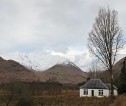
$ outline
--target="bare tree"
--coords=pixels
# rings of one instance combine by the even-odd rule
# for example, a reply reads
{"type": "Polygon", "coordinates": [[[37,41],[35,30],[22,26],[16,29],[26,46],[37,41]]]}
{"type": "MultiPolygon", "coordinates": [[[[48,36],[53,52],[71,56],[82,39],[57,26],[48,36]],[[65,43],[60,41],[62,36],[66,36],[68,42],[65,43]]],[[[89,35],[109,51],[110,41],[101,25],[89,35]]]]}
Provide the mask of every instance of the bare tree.
{"type": "Polygon", "coordinates": [[[116,56],[118,51],[123,47],[122,36],[122,32],[119,26],[118,22],[118,18],[117,16],[118,12],[114,10],[110,10],[109,8],[105,9],[106,8],[100,8],[98,15],[95,20],[95,23],[93,24],[93,28],[89,34],[88,43],[89,51],[101,61],[106,68],[110,73],[111,85],[111,94],[112,96],[114,92],[113,91],[113,72],[112,68],[114,63],[115,63],[116,56]]]}
{"type": "Polygon", "coordinates": [[[92,60],[92,62],[89,67],[89,77],[92,78],[97,78],[97,72],[101,71],[100,70],[99,66],[98,65],[98,60],[92,60]]]}

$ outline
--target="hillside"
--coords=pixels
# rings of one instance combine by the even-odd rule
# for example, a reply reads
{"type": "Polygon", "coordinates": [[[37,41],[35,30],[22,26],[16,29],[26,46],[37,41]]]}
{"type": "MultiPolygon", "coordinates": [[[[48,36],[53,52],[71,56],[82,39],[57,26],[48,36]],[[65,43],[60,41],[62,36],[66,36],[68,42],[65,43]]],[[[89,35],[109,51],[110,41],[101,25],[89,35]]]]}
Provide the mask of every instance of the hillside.
{"type": "Polygon", "coordinates": [[[47,70],[43,72],[38,72],[39,79],[42,81],[54,81],[66,84],[66,83],[75,84],[85,81],[87,77],[87,73],[84,72],[78,67],[72,63],[67,63],[69,64],[57,64],[47,70]]]}
{"type": "MultiPolygon", "coordinates": [[[[115,83],[117,83],[117,80],[119,75],[121,71],[121,69],[123,66],[123,62],[125,57],[119,60],[119,61],[114,64],[113,69],[113,74],[115,83]]],[[[102,79],[102,81],[106,82],[110,82],[110,75],[109,71],[105,70],[106,71],[97,71],[96,73],[96,77],[102,79]]],[[[89,77],[90,75],[92,79],[93,77],[91,76],[94,76],[94,73],[89,72],[89,77]]]]}
{"type": "Polygon", "coordinates": [[[39,80],[39,81],[43,82],[50,81],[54,81],[62,83],[66,83],[69,84],[67,83],[75,84],[85,81],[87,77],[87,74],[82,71],[81,69],[71,62],[68,61],[61,64],[57,64],[48,69],[44,71],[32,71],[26,68],[22,65],[15,61],[11,60],[6,60],[1,57],[0,58],[0,83],[3,83],[13,81],[21,81],[30,82],[39,80]]]}
{"type": "Polygon", "coordinates": [[[123,62],[125,57],[121,59],[120,59],[113,67],[114,72],[118,72],[121,71],[122,65],[123,67],[123,62]]]}
{"type": "Polygon", "coordinates": [[[17,62],[12,60],[6,60],[1,57],[0,58],[0,83],[8,82],[13,81],[19,81],[17,80],[22,81],[27,81],[28,82],[37,80],[37,78],[34,72],[31,71],[26,68],[17,62]]]}
{"type": "MultiPolygon", "coordinates": [[[[22,65],[15,61],[11,60],[6,60],[1,57],[0,58],[0,83],[2,83],[12,81],[28,81],[26,82],[36,81],[38,80],[43,82],[50,81],[54,81],[59,82],[64,84],[68,84],[68,83],[72,84],[76,84],[85,81],[88,76],[88,74],[84,72],[78,67],[73,63],[69,61],[66,61],[62,63],[58,64],[55,65],[48,69],[44,71],[32,71],[26,68],[22,65]]],[[[114,79],[118,79],[117,78],[120,72],[123,65],[124,58],[122,58],[113,66],[114,78],[114,79]]],[[[97,72],[97,77],[102,79],[105,82],[109,82],[110,80],[109,73],[108,71],[104,71],[102,72],[97,72]]]]}
{"type": "Polygon", "coordinates": [[[120,73],[123,66],[124,59],[125,57],[121,59],[113,66],[113,74],[115,78],[116,79],[117,79],[120,73]]]}

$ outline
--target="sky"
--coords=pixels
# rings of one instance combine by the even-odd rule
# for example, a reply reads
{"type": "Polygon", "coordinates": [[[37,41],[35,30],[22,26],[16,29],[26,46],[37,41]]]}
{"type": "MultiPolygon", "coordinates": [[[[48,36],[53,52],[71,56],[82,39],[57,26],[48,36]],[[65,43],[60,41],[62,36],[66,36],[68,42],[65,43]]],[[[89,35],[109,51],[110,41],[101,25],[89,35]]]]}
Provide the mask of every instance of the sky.
{"type": "MultiPolygon", "coordinates": [[[[0,0],[0,55],[6,59],[17,59],[17,55],[21,55],[23,54],[30,55],[30,59],[35,56],[39,59],[40,57],[44,57],[45,61],[47,59],[48,61],[47,64],[55,58],[59,57],[69,59],[83,69],[88,66],[91,61],[93,57],[89,53],[87,46],[87,41],[88,35],[92,28],[92,24],[95,22],[95,18],[97,15],[100,7],[110,7],[110,9],[114,9],[118,11],[118,16],[119,24],[123,31],[124,39],[125,41],[126,29],[126,7],[125,9],[126,4],[126,0],[93,0],[0,0]],[[49,59],[49,57],[54,57],[49,59]]],[[[121,57],[126,56],[126,46],[120,53],[121,57]]]]}

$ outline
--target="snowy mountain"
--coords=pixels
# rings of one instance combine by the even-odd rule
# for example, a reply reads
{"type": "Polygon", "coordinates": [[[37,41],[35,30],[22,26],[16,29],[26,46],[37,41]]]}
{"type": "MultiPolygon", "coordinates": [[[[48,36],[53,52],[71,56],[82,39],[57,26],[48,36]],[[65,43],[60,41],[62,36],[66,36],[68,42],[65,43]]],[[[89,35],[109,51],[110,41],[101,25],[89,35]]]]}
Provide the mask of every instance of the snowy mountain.
{"type": "Polygon", "coordinates": [[[52,56],[50,55],[46,56],[44,55],[43,57],[43,55],[39,57],[40,56],[36,56],[23,54],[22,55],[20,54],[17,58],[16,60],[20,63],[28,68],[33,70],[40,71],[45,70],[57,64],[61,64],[65,66],[73,66],[77,68],[80,68],[71,61],[65,58],[58,56],[52,56]]]}
{"type": "Polygon", "coordinates": [[[16,61],[30,69],[40,71],[48,69],[56,64],[62,64],[67,65],[72,64],[72,65],[80,68],[81,70],[86,71],[87,71],[89,66],[92,61],[92,59],[89,54],[90,53],[84,53],[84,54],[79,56],[75,56],[74,59],[69,58],[64,56],[56,55],[54,55],[49,52],[50,53],[41,51],[37,52],[39,51],[35,52],[37,51],[30,53],[17,53],[19,52],[11,54],[10,54],[7,56],[1,56],[7,59],[11,59],[16,61]]]}
{"type": "Polygon", "coordinates": [[[20,54],[17,58],[16,60],[20,63],[28,68],[31,68],[29,69],[40,71],[45,70],[55,65],[56,64],[60,64],[58,63],[62,64],[63,62],[64,66],[66,64],[67,65],[68,64],[68,60],[65,58],[57,56],[46,55],[45,57],[45,55],[37,56],[39,55],[35,56],[37,55],[32,55],[20,54]]]}

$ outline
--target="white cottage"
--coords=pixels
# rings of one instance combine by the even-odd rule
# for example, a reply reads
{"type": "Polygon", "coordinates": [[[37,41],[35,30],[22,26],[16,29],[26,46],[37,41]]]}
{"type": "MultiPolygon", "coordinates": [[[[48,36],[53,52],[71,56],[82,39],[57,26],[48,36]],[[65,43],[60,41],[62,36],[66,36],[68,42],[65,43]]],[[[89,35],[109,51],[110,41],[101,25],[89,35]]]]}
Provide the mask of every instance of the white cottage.
{"type": "MultiPolygon", "coordinates": [[[[111,85],[109,84],[104,83],[99,79],[90,79],[90,80],[86,82],[83,86],[80,87],[80,97],[87,97],[85,96],[90,97],[94,97],[92,96],[100,97],[104,97],[104,96],[108,97],[110,95],[110,91],[111,85]]],[[[118,95],[117,90],[117,89],[114,85],[114,95],[117,96],[118,95]]]]}

